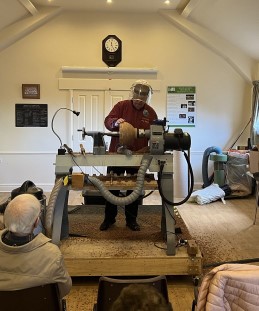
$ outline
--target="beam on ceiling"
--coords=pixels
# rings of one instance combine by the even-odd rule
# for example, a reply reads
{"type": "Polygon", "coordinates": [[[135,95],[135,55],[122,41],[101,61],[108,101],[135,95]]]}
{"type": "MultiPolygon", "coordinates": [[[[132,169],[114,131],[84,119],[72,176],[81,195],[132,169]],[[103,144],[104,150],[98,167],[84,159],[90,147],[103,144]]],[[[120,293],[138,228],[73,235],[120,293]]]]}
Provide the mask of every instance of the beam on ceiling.
{"type": "Polygon", "coordinates": [[[20,3],[33,15],[35,15],[39,13],[39,12],[36,8],[31,1],[27,0],[19,0],[20,3]]]}
{"type": "Polygon", "coordinates": [[[192,12],[195,8],[196,7],[197,7],[200,1],[201,0],[190,0],[189,2],[184,9],[181,14],[183,17],[188,18],[188,17],[192,12]]]}
{"type": "Polygon", "coordinates": [[[254,65],[254,60],[245,54],[226,40],[207,29],[186,19],[175,10],[162,10],[158,12],[181,31],[188,35],[208,49],[222,58],[245,80],[250,83],[254,79],[252,78],[254,65]]]}
{"type": "Polygon", "coordinates": [[[0,52],[32,32],[36,29],[40,27],[59,14],[62,10],[61,8],[51,7],[43,7],[38,14],[28,17],[13,24],[3,29],[0,33],[0,52]]]}

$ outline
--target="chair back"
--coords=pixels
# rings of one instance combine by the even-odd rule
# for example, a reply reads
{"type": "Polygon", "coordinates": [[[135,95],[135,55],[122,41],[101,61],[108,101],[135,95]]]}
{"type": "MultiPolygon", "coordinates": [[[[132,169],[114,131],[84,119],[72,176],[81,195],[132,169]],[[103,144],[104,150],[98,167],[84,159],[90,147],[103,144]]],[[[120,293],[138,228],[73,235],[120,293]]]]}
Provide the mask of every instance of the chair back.
{"type": "Polygon", "coordinates": [[[122,289],[127,286],[131,284],[145,284],[150,285],[154,287],[162,294],[169,306],[169,310],[173,310],[169,301],[168,294],[167,281],[166,276],[162,275],[158,276],[146,278],[123,279],[100,276],[97,297],[97,302],[94,306],[94,311],[109,311],[113,303],[119,296],[122,289]]]}
{"type": "Polygon", "coordinates": [[[6,291],[0,291],[0,310],[17,311],[62,311],[66,310],[65,307],[60,299],[57,284],[53,283],[35,287],[18,290],[6,291]]]}

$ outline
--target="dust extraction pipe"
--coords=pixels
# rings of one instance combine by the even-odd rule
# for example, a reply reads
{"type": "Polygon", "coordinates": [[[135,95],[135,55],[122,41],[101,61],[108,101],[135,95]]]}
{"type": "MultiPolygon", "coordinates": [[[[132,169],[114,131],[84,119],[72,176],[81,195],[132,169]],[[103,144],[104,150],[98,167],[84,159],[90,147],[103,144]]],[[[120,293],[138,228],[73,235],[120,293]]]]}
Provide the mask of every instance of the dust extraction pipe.
{"type": "Polygon", "coordinates": [[[140,167],[138,171],[136,183],[136,186],[132,193],[126,197],[118,197],[112,194],[104,185],[98,178],[94,177],[88,176],[88,180],[95,186],[97,187],[103,197],[112,204],[121,206],[128,205],[137,200],[142,193],[145,178],[145,174],[148,168],[149,167],[153,157],[149,155],[144,155],[142,159],[140,167]]]}

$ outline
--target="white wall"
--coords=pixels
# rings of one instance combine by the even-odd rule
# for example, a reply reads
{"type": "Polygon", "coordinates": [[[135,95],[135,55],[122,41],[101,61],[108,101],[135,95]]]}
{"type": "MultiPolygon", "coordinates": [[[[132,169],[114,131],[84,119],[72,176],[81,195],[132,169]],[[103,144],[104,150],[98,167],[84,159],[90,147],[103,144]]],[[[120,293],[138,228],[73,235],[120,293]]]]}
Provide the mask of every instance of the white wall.
{"type": "MultiPolygon", "coordinates": [[[[1,74],[0,79],[0,125],[1,129],[0,160],[0,191],[9,191],[22,183],[25,179],[30,179],[47,191],[51,190],[54,180],[54,168],[55,156],[59,143],[50,126],[52,116],[58,108],[69,106],[69,91],[59,91],[58,80],[61,76],[61,66],[105,67],[101,55],[101,41],[109,34],[115,34],[123,41],[123,56],[119,67],[156,67],[158,71],[157,79],[161,80],[161,92],[152,103],[160,118],[166,117],[166,90],[169,85],[197,86],[197,124],[195,128],[182,129],[189,132],[192,138],[191,158],[197,186],[202,184],[201,170],[203,151],[210,146],[217,146],[223,149],[229,148],[250,118],[252,85],[235,71],[228,62],[203,45],[179,30],[158,14],[131,14],[67,12],[61,14],[51,21],[1,52],[0,57],[1,74]],[[48,104],[49,124],[47,128],[15,128],[15,103],[41,103],[48,104]],[[41,99],[22,99],[20,86],[24,83],[39,83],[41,88],[41,99]]],[[[69,141],[70,115],[65,119],[58,119],[54,128],[62,137],[63,142],[69,141]]],[[[249,133],[249,128],[238,141],[239,146],[246,144],[249,133]]],[[[180,179],[182,171],[176,168],[176,181],[180,179]]]]}

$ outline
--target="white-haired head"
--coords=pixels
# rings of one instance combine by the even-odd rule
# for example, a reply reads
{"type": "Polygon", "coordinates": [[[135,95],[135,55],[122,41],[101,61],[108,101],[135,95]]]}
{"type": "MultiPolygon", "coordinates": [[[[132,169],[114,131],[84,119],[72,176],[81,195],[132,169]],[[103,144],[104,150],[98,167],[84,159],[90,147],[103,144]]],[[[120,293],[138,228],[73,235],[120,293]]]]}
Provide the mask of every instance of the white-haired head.
{"type": "Polygon", "coordinates": [[[6,228],[13,233],[19,235],[27,235],[32,233],[41,211],[41,205],[38,199],[34,196],[30,194],[22,194],[17,196],[12,200],[8,204],[4,213],[4,223],[6,228]]]}
{"type": "Polygon", "coordinates": [[[132,84],[130,91],[130,98],[134,100],[138,100],[147,103],[148,105],[151,99],[151,96],[153,92],[152,88],[149,83],[145,80],[138,80],[132,84]]]}

